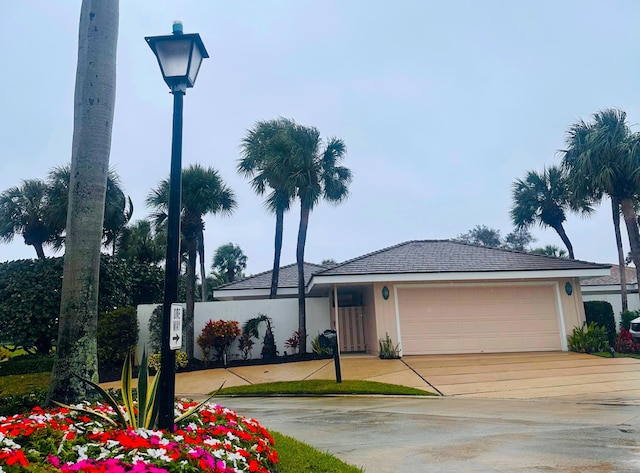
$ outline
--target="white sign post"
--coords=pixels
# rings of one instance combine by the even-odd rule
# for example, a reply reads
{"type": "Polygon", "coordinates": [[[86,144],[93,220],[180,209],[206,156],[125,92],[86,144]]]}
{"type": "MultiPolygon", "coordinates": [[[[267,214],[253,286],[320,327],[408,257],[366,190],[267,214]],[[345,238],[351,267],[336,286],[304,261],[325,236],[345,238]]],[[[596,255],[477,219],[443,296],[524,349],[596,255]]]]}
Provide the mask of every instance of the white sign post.
{"type": "Polygon", "coordinates": [[[169,346],[171,350],[177,350],[181,348],[182,344],[182,332],[183,310],[182,304],[176,303],[171,305],[170,335],[169,346]]]}

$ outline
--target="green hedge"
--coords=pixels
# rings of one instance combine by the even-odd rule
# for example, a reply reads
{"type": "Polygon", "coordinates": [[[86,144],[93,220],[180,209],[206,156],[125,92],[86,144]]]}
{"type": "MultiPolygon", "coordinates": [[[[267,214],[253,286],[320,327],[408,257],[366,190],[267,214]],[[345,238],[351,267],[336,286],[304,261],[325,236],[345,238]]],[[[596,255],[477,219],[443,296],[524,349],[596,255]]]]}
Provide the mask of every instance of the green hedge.
{"type": "Polygon", "coordinates": [[[604,327],[607,332],[608,341],[610,346],[614,346],[617,333],[613,309],[610,303],[605,301],[588,301],[584,303],[585,315],[587,324],[594,322],[598,325],[604,327]]]}
{"type": "Polygon", "coordinates": [[[128,353],[137,345],[139,329],[136,309],[133,307],[126,307],[104,313],[99,315],[98,323],[97,342],[97,346],[98,360],[100,365],[114,366],[122,366],[128,353]]]}
{"type": "Polygon", "coordinates": [[[4,362],[0,363],[0,376],[18,375],[25,374],[47,372],[51,372],[53,367],[54,357],[53,355],[42,356],[34,355],[23,356],[25,355],[12,358],[4,362]]]}
{"type": "Polygon", "coordinates": [[[5,416],[30,412],[35,406],[45,406],[48,392],[48,389],[36,388],[31,392],[26,394],[6,395],[0,395],[0,413],[5,416]]]}

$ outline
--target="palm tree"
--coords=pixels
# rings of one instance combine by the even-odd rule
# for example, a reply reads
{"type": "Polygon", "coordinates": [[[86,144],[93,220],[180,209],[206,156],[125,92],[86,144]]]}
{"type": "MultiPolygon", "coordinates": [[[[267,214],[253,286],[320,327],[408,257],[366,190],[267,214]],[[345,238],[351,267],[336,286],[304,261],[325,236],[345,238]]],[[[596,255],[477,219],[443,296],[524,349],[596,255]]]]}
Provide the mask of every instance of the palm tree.
{"type": "MultiPolygon", "coordinates": [[[[204,269],[204,216],[208,214],[230,215],[236,207],[235,193],[223,181],[218,172],[212,168],[205,168],[196,164],[184,169],[182,173],[182,203],[181,230],[183,241],[183,246],[187,253],[187,281],[185,325],[185,345],[188,357],[193,358],[194,344],[193,321],[195,299],[196,277],[196,258],[200,256],[200,267],[203,301],[206,301],[206,275],[204,269]]],[[[167,217],[169,198],[169,179],[163,179],[156,189],[152,190],[146,200],[147,205],[156,209],[154,216],[156,228],[160,228],[167,217]]]]}
{"type": "Polygon", "coordinates": [[[349,196],[348,184],[352,181],[352,172],[340,164],[346,154],[346,147],[343,141],[334,137],[329,138],[326,143],[321,140],[319,131],[313,127],[307,127],[295,124],[288,132],[293,159],[289,168],[289,174],[291,178],[288,182],[295,184],[295,192],[301,206],[300,220],[297,243],[296,258],[298,274],[299,335],[300,341],[300,354],[306,353],[306,318],[304,264],[304,253],[310,213],[322,199],[337,205],[349,196]]]}
{"type": "Polygon", "coordinates": [[[116,249],[116,255],[121,258],[144,264],[157,264],[164,260],[166,244],[166,234],[163,232],[154,232],[150,220],[140,220],[124,228],[118,237],[115,245],[116,249]]]}
{"type": "Polygon", "coordinates": [[[100,257],[108,170],[115,99],[116,59],[119,11],[119,0],[82,0],[79,24],[78,60],[76,76],[69,204],[66,226],[66,242],[58,335],[56,353],[48,399],[71,404],[87,398],[91,388],[76,375],[98,382],[97,343],[97,322],[100,257]]]}
{"type": "MultiPolygon", "coordinates": [[[[117,237],[131,219],[133,212],[133,205],[130,197],[125,196],[118,174],[111,168],[107,174],[103,228],[103,245],[111,248],[114,254],[117,237]]],[[[48,177],[48,199],[50,203],[49,220],[51,225],[55,228],[64,227],[66,223],[71,175],[70,165],[61,165],[51,170],[48,177]]],[[[64,245],[65,237],[62,230],[54,244],[54,249],[60,249],[64,245]]]]}
{"type": "Polygon", "coordinates": [[[275,298],[277,293],[283,236],[284,213],[288,211],[294,198],[294,187],[291,182],[286,182],[289,178],[289,170],[287,164],[291,158],[291,151],[287,137],[287,131],[296,125],[292,120],[280,118],[273,120],[257,122],[252,129],[248,130],[242,142],[241,147],[242,158],[238,162],[237,169],[240,174],[247,178],[251,178],[251,184],[255,192],[259,195],[264,195],[269,187],[271,190],[265,202],[265,207],[276,215],[276,224],[274,242],[274,257],[269,299],[275,298]]]}
{"type": "Polygon", "coordinates": [[[222,283],[224,284],[233,282],[243,277],[243,272],[246,268],[247,262],[247,258],[240,247],[231,243],[227,243],[217,248],[213,259],[212,270],[221,276],[222,283]]]}
{"type": "Polygon", "coordinates": [[[563,224],[566,220],[566,214],[569,210],[584,214],[588,214],[594,211],[585,195],[579,200],[574,197],[570,191],[564,171],[559,166],[552,166],[544,169],[541,174],[534,171],[528,171],[524,179],[516,179],[512,187],[513,206],[510,212],[513,224],[519,229],[528,228],[536,224],[542,227],[546,226],[555,230],[565,245],[569,254],[569,258],[575,259],[572,245],[565,231],[563,224]]]}
{"type": "MultiPolygon", "coordinates": [[[[626,122],[626,112],[615,109],[605,109],[594,114],[592,124],[580,120],[573,124],[567,133],[566,141],[567,149],[563,151],[562,165],[568,172],[568,181],[570,187],[577,197],[596,200],[607,194],[612,200],[612,209],[614,221],[614,230],[618,204],[621,209],[626,226],[633,260],[639,278],[640,276],[640,235],[634,207],[634,200],[640,190],[640,135],[631,132],[626,122]]],[[[621,240],[616,237],[619,255],[623,255],[621,240]]],[[[623,272],[625,265],[620,265],[623,272]]]]}
{"type": "Polygon", "coordinates": [[[547,246],[535,248],[532,252],[536,254],[540,254],[543,255],[556,257],[561,258],[566,258],[568,253],[564,250],[554,245],[545,245],[547,246]]]}
{"type": "Polygon", "coordinates": [[[0,241],[11,242],[15,235],[22,235],[25,244],[33,246],[39,259],[45,259],[43,245],[52,245],[64,227],[60,228],[55,228],[51,226],[47,218],[51,211],[47,194],[48,188],[47,184],[38,179],[24,180],[20,187],[13,187],[0,194],[0,241]]]}

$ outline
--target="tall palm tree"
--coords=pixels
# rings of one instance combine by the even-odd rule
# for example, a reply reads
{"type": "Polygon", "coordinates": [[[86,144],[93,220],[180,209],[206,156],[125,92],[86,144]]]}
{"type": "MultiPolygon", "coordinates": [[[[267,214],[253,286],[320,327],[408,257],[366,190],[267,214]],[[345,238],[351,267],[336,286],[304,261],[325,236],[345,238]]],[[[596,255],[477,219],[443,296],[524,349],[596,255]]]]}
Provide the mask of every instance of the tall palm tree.
{"type": "MultiPolygon", "coordinates": [[[[569,186],[577,197],[598,198],[605,194],[612,199],[612,209],[615,223],[616,203],[620,206],[626,226],[631,250],[631,256],[640,279],[640,235],[634,207],[634,200],[640,190],[640,135],[631,132],[626,120],[626,112],[616,109],[604,109],[593,114],[593,122],[589,123],[580,120],[573,124],[567,133],[566,142],[567,149],[563,151],[562,165],[568,172],[569,186]]],[[[621,241],[617,238],[619,255],[622,251],[621,241]]],[[[623,264],[620,271],[624,271],[623,264]]]]}
{"type": "MultiPolygon", "coordinates": [[[[115,244],[118,236],[130,220],[133,214],[133,205],[130,197],[125,196],[118,174],[113,169],[109,169],[107,176],[103,228],[103,245],[111,248],[115,253],[115,244]]],[[[55,228],[64,227],[66,223],[71,175],[69,164],[53,168],[50,172],[47,181],[49,186],[48,195],[50,206],[48,218],[50,225],[55,228]]],[[[59,237],[54,244],[55,249],[63,248],[65,237],[61,230],[59,237]]]]}
{"type": "Polygon", "coordinates": [[[276,224],[274,242],[274,256],[270,292],[270,299],[276,298],[277,293],[283,236],[284,213],[289,210],[295,195],[295,188],[291,182],[287,182],[290,176],[287,164],[291,159],[291,150],[287,137],[287,130],[292,129],[295,125],[294,121],[283,118],[273,120],[257,122],[252,129],[248,130],[241,144],[241,150],[242,158],[238,161],[237,169],[240,174],[247,178],[251,178],[251,184],[255,192],[259,195],[264,195],[269,187],[271,190],[265,202],[265,207],[276,215],[276,224]]]}
{"type": "Polygon", "coordinates": [[[247,262],[247,257],[239,246],[230,242],[217,248],[214,255],[212,265],[212,271],[216,272],[220,277],[223,283],[230,283],[243,278],[243,273],[246,268],[247,262]]]}
{"type": "MultiPolygon", "coordinates": [[[[204,262],[204,216],[208,214],[221,215],[230,215],[236,207],[235,193],[223,181],[218,172],[212,168],[204,168],[198,164],[190,166],[182,171],[182,202],[181,229],[183,244],[187,253],[187,280],[185,325],[185,345],[188,357],[193,359],[194,343],[193,322],[195,298],[196,278],[196,261],[199,254],[201,263],[200,270],[201,281],[204,296],[202,301],[206,300],[206,275],[203,268],[204,262]]],[[[163,179],[156,189],[152,190],[146,200],[147,205],[156,209],[153,217],[158,229],[163,224],[167,217],[169,198],[169,179],[163,179]]]]}
{"type": "Polygon", "coordinates": [[[80,379],[76,375],[98,382],[97,345],[97,323],[100,256],[112,128],[115,102],[116,58],[119,12],[119,0],[83,0],[81,4],[78,41],[78,58],[75,89],[70,191],[66,230],[65,252],[58,336],[52,378],[48,398],[69,404],[88,398],[91,387],[80,379]]]}
{"type": "Polygon", "coordinates": [[[306,353],[306,314],[305,297],[304,254],[310,213],[322,199],[336,205],[348,198],[349,193],[348,186],[352,179],[352,171],[340,164],[346,154],[346,144],[341,140],[332,136],[325,143],[320,137],[319,131],[315,128],[296,124],[288,132],[293,158],[289,170],[291,178],[290,182],[295,184],[295,192],[301,206],[300,220],[297,243],[296,258],[298,274],[298,297],[299,319],[300,353],[306,353]]]}
{"type": "Polygon", "coordinates": [[[165,232],[154,232],[150,220],[140,220],[124,228],[117,239],[116,245],[116,255],[121,258],[144,264],[156,264],[162,262],[165,256],[166,238],[165,232]]]}
{"type": "Polygon", "coordinates": [[[516,179],[513,184],[512,189],[513,206],[510,213],[513,224],[519,229],[528,228],[533,225],[546,226],[555,230],[563,241],[571,259],[575,258],[572,245],[565,231],[563,224],[566,220],[566,214],[569,210],[586,215],[594,211],[590,202],[586,197],[577,200],[572,194],[567,184],[566,175],[559,166],[551,166],[538,173],[534,171],[528,171],[523,179],[516,179]]]}
{"type": "Polygon", "coordinates": [[[43,245],[52,245],[59,235],[64,227],[60,228],[55,228],[50,225],[47,218],[51,211],[47,194],[48,188],[46,183],[38,179],[24,180],[20,187],[13,187],[0,194],[0,241],[11,242],[15,235],[22,235],[25,244],[33,246],[39,259],[45,259],[43,245]]]}

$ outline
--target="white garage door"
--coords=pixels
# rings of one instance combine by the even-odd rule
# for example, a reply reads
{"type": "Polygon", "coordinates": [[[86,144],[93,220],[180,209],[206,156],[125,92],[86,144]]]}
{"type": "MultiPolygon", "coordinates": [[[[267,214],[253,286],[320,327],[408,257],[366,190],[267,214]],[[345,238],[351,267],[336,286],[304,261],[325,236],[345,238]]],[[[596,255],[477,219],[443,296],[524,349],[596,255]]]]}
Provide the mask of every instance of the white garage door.
{"type": "Polygon", "coordinates": [[[548,285],[506,286],[487,286],[447,287],[416,287],[398,288],[398,304],[403,354],[479,353],[558,350],[562,349],[560,338],[554,286],[548,285]]]}

